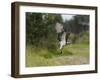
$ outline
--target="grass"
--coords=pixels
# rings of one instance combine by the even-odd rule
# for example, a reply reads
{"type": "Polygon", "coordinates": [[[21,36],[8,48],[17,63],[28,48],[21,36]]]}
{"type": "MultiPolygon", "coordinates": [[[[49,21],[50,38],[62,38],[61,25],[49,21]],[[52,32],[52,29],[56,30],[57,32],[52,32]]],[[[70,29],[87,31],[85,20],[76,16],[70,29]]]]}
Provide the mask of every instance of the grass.
{"type": "Polygon", "coordinates": [[[59,50],[51,51],[47,50],[49,49],[43,48],[37,48],[30,45],[27,45],[26,48],[26,67],[30,67],[43,66],[55,66],[66,65],[70,65],[74,64],[72,65],[76,64],[74,65],[79,64],[88,64],[89,62],[89,45],[87,44],[72,44],[65,46],[63,49],[63,53],[61,54],[59,50]]]}

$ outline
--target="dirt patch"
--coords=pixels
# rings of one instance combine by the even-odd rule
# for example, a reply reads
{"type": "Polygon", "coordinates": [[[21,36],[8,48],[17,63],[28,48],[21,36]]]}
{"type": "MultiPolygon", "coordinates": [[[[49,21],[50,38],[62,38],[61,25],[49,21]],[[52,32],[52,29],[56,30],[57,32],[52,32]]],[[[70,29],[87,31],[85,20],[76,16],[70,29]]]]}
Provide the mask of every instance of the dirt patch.
{"type": "Polygon", "coordinates": [[[55,63],[57,65],[76,65],[89,64],[89,60],[87,58],[79,56],[59,56],[61,57],[57,57],[52,59],[55,63]]]}

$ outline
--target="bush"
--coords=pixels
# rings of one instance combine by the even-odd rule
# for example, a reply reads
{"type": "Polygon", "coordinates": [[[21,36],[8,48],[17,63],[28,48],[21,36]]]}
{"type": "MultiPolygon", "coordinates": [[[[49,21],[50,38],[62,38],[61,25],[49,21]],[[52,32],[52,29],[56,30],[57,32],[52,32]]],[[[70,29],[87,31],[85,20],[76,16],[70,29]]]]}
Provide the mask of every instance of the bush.
{"type": "Polygon", "coordinates": [[[71,33],[69,37],[68,41],[74,44],[74,43],[78,43],[89,44],[89,32],[87,31],[83,31],[85,32],[82,32],[78,34],[71,33]]]}
{"type": "Polygon", "coordinates": [[[68,41],[72,43],[76,43],[76,41],[78,37],[78,35],[76,34],[71,33],[69,37],[68,41]]]}
{"type": "Polygon", "coordinates": [[[77,41],[77,43],[80,43],[89,44],[89,32],[81,32],[79,35],[79,37],[77,41]]]}

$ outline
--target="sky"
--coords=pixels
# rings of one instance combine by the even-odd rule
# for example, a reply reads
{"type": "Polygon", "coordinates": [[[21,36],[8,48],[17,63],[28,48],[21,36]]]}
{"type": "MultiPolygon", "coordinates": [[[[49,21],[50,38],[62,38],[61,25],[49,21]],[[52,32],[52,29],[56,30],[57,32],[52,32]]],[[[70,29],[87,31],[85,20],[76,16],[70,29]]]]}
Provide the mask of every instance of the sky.
{"type": "Polygon", "coordinates": [[[64,21],[69,20],[71,20],[73,17],[74,16],[76,15],[61,15],[64,21]]]}

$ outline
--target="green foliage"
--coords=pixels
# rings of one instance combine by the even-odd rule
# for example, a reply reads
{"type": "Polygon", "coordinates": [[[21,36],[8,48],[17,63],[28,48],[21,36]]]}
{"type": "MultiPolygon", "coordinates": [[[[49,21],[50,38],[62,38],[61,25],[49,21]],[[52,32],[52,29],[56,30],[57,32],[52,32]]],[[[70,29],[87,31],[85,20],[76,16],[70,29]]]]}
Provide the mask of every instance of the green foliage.
{"type": "Polygon", "coordinates": [[[32,44],[33,46],[42,47],[46,47],[50,49],[50,50],[58,48],[57,47],[57,35],[54,27],[56,22],[59,21],[57,22],[61,22],[62,21],[61,16],[62,15],[56,14],[57,15],[53,14],[39,13],[29,13],[31,12],[28,13],[27,11],[26,16],[26,44],[32,44]]]}
{"type": "Polygon", "coordinates": [[[75,34],[79,34],[81,32],[90,30],[89,29],[89,16],[87,15],[76,15],[72,18],[74,19],[68,20],[67,19],[64,23],[64,27],[66,31],[66,32],[70,32],[75,34]]]}
{"type": "Polygon", "coordinates": [[[69,37],[69,42],[73,43],[72,44],[76,43],[77,39],[78,39],[78,35],[76,34],[71,33],[69,37]]]}
{"type": "Polygon", "coordinates": [[[88,31],[86,32],[81,32],[77,41],[77,43],[89,44],[89,32],[88,31]]]}
{"type": "Polygon", "coordinates": [[[33,13],[27,12],[26,15],[26,44],[31,44],[38,47],[46,47],[50,50],[52,51],[57,49],[58,45],[57,43],[58,43],[57,39],[57,35],[54,26],[55,28],[55,23],[58,22],[63,24],[64,26],[64,30],[72,35],[69,36],[69,38],[70,42],[74,43],[78,42],[77,43],[83,42],[84,43],[89,43],[88,36],[89,38],[89,34],[86,35],[81,32],[85,32],[89,31],[89,25],[87,25],[85,24],[85,27],[84,24],[85,23],[90,24],[89,23],[89,16],[87,15],[75,15],[73,19],[63,22],[63,20],[61,16],[61,14],[56,14],[40,13],[33,13]]]}
{"type": "Polygon", "coordinates": [[[80,32],[80,34],[75,34],[71,33],[69,37],[69,42],[71,42],[73,44],[78,43],[79,44],[80,43],[85,44],[89,44],[89,32],[87,31],[83,32],[80,32]]]}

